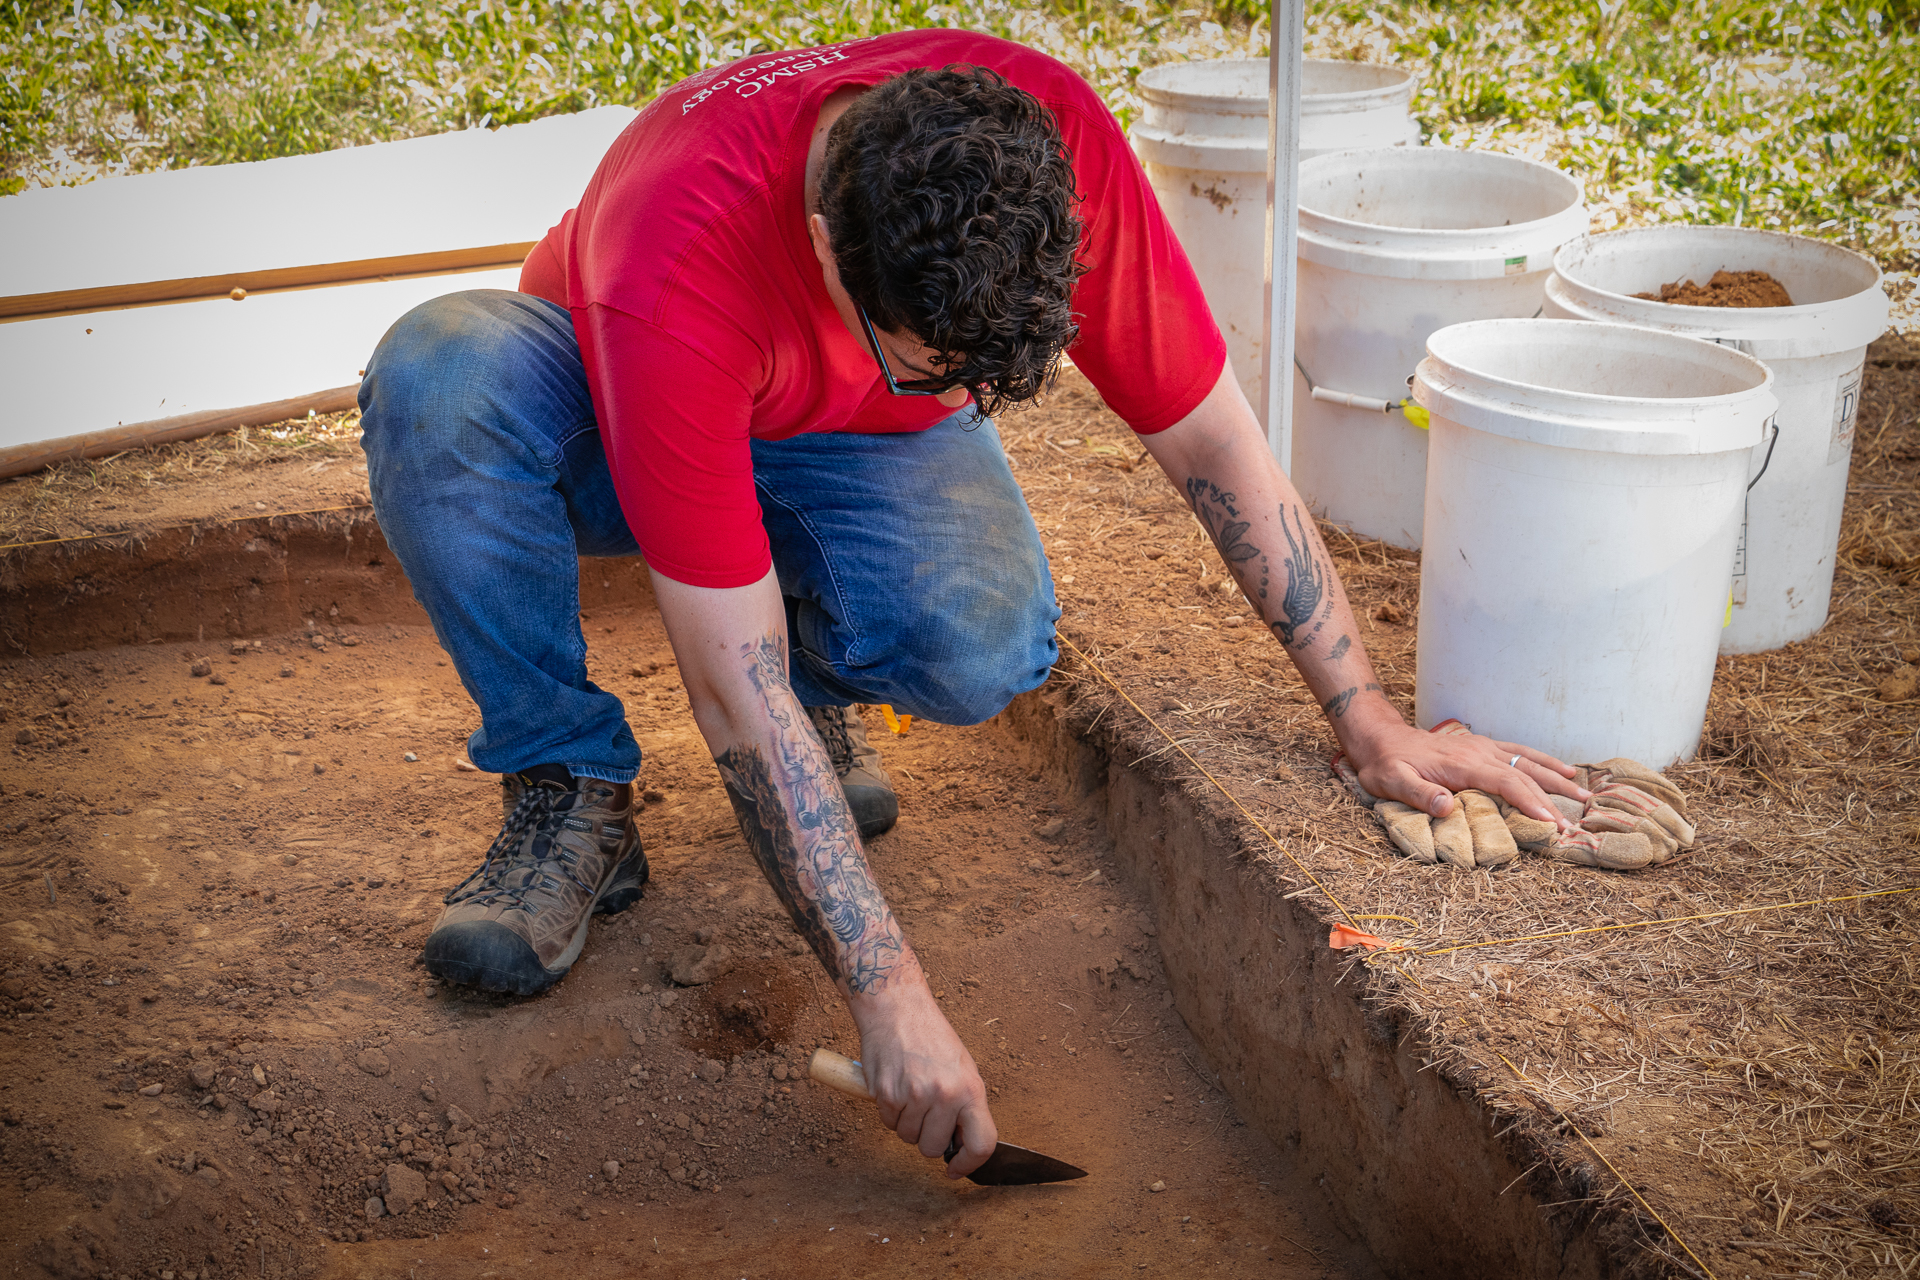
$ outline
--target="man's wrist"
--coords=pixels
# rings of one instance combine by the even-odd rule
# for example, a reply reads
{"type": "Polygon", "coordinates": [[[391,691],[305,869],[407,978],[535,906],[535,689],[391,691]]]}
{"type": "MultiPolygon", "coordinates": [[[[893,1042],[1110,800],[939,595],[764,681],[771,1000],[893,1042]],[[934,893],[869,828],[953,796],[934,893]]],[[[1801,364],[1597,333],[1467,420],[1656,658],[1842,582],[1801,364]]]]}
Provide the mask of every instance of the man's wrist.
{"type": "Polygon", "coordinates": [[[915,955],[909,950],[881,990],[871,992],[847,994],[847,1009],[864,1036],[869,1027],[893,1022],[924,1010],[925,1006],[933,1004],[932,993],[915,955]]]}
{"type": "Polygon", "coordinates": [[[1359,766],[1382,754],[1392,738],[1408,729],[1408,723],[1377,684],[1371,684],[1362,694],[1358,694],[1345,706],[1343,714],[1332,719],[1332,726],[1345,754],[1359,766]]]}

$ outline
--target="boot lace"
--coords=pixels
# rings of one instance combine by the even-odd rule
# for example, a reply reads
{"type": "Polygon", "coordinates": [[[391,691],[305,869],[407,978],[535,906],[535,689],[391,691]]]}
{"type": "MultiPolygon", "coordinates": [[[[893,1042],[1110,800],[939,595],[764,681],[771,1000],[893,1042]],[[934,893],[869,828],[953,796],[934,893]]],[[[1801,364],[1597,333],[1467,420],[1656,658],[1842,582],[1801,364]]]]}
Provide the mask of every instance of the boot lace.
{"type": "Polygon", "coordinates": [[[853,751],[845,718],[847,709],[834,707],[813,707],[806,710],[825,746],[837,774],[843,778],[852,769],[853,751]]]}
{"type": "Polygon", "coordinates": [[[561,825],[571,793],[543,784],[527,786],[489,849],[480,867],[442,898],[445,905],[469,899],[487,906],[504,901],[531,912],[534,908],[522,900],[529,891],[542,887],[548,872],[555,872],[590,896],[596,891],[574,872],[575,857],[559,846],[555,836],[561,825]]]}

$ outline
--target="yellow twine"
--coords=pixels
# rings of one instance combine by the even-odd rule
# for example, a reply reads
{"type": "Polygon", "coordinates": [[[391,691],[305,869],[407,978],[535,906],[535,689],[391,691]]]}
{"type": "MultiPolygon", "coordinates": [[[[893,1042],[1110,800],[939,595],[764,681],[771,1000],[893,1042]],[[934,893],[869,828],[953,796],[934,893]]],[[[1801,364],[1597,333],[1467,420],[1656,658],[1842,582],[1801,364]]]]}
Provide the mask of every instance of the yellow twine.
{"type": "Polygon", "coordinates": [[[1325,885],[1242,805],[1234,795],[1147,713],[1096,663],[1063,634],[1057,637],[1062,645],[1079,657],[1137,713],[1198,771],[1283,855],[1322,893],[1348,923],[1358,930],[1358,920],[1325,885]]]}
{"type": "MultiPolygon", "coordinates": [[[[1713,919],[1834,904],[1920,892],[1920,885],[1861,893],[1616,924],[1592,926],[1505,938],[1490,939],[1438,948],[1418,948],[1404,942],[1389,941],[1378,950],[1381,955],[1403,954],[1438,956],[1466,950],[1713,919]]],[[[1358,930],[1360,920],[1398,920],[1418,927],[1417,921],[1399,915],[1355,915],[1239,802],[1237,798],[1128,695],[1108,673],[1062,634],[1059,642],[1077,655],[1158,733],[1192,765],[1330,900],[1348,924],[1358,930]]]]}
{"type": "MultiPolygon", "coordinates": [[[[1620,924],[1594,926],[1425,949],[1390,942],[1382,954],[1401,953],[1434,956],[1472,949],[1576,936],[1827,905],[1920,892],[1920,885],[1620,924]]],[[[1236,797],[1127,694],[1104,669],[1062,634],[1060,642],[1079,657],[1237,809],[1264,836],[1317,887],[1356,930],[1361,920],[1396,920],[1418,927],[1418,921],[1403,916],[1382,914],[1354,915],[1331,891],[1240,803],[1236,797]]],[[[1545,1094],[1536,1095],[1679,1246],[1709,1280],[1717,1280],[1715,1274],[1682,1237],[1574,1122],[1545,1094]]],[[[1536,1083],[1496,1049],[1495,1053],[1516,1077],[1531,1086],[1536,1083]]],[[[1472,1030],[1471,1024],[1462,1018],[1462,1024],[1472,1030]]]]}
{"type": "MultiPolygon", "coordinates": [[[[1710,1280],[1718,1280],[1712,1270],[1704,1263],[1679,1234],[1636,1188],[1591,1141],[1577,1123],[1565,1114],[1551,1098],[1542,1093],[1536,1095],[1574,1134],[1608,1170],[1642,1208],[1646,1210],[1710,1280]]],[[[1496,1054],[1516,1077],[1530,1085],[1536,1083],[1510,1061],[1505,1054],[1495,1049],[1496,1054]]],[[[1472,1031],[1472,1024],[1462,1017],[1462,1024],[1472,1031]]]]}
{"type": "Polygon", "coordinates": [[[1909,887],[1711,912],[1685,916],[1599,926],[1459,944],[1443,948],[1423,949],[1403,946],[1395,948],[1426,956],[1435,956],[1471,949],[1621,930],[1626,930],[1751,914],[1841,903],[1887,896],[1897,896],[1920,891],[1920,886],[1909,887]]]}

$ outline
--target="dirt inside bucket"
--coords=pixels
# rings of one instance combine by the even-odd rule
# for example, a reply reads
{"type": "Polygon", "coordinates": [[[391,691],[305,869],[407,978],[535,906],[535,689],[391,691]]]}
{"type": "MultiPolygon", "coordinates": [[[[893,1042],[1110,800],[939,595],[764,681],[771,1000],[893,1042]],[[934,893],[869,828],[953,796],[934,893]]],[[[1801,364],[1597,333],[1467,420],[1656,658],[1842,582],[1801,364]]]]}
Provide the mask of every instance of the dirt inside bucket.
{"type": "Polygon", "coordinates": [[[476,866],[500,820],[497,780],[461,767],[472,708],[428,629],[384,624],[244,643],[143,645],[16,662],[0,670],[14,730],[50,708],[0,772],[5,888],[0,1055],[0,1257],[11,1273],[65,1276],[464,1275],[486,1266],[741,1276],[1168,1272],[1190,1266],[1299,1277],[1373,1274],[1365,1258],[1328,1226],[1271,1145],[1237,1117],[1174,1011],[1142,900],[1115,880],[1110,847],[1001,732],[917,724],[898,739],[868,715],[903,799],[903,822],[869,847],[880,878],[991,1087],[1002,1137],[1083,1165],[1091,1176],[1069,1184],[998,1190],[956,1183],[880,1127],[871,1106],[809,1084],[802,1069],[815,1045],[859,1054],[851,1021],[749,858],[687,709],[658,614],[635,608],[591,615],[596,680],[622,694],[648,755],[640,783],[653,881],[637,908],[600,922],[576,971],[546,996],[524,1001],[438,986],[415,962],[443,892],[476,866]],[[703,946],[722,976],[679,989],[664,974],[673,953],[703,946]]]}
{"type": "Polygon", "coordinates": [[[1785,287],[1764,270],[1717,270],[1704,287],[1690,279],[1663,283],[1656,292],[1635,293],[1634,297],[1677,305],[1739,308],[1782,307],[1794,305],[1785,287]]]}

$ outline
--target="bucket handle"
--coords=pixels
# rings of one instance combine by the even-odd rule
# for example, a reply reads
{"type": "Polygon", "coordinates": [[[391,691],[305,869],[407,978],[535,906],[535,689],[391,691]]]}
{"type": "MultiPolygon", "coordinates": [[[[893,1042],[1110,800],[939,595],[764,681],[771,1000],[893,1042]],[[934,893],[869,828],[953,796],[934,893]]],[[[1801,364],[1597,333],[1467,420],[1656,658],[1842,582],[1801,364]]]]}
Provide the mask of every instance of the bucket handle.
{"type": "MultiPolygon", "coordinates": [[[[1389,415],[1397,409],[1412,423],[1423,430],[1429,429],[1429,412],[1408,397],[1398,400],[1389,400],[1357,393],[1338,391],[1317,384],[1296,355],[1294,365],[1308,385],[1310,396],[1313,400],[1389,415]]],[[[1409,386],[1413,380],[1411,374],[1408,379],[1409,386]]]]}
{"type": "Polygon", "coordinates": [[[1763,426],[1772,428],[1772,433],[1768,440],[1767,449],[1760,472],[1754,476],[1747,486],[1748,493],[1763,478],[1767,471],[1780,433],[1777,423],[1777,414],[1770,416],[1763,426]]]}

